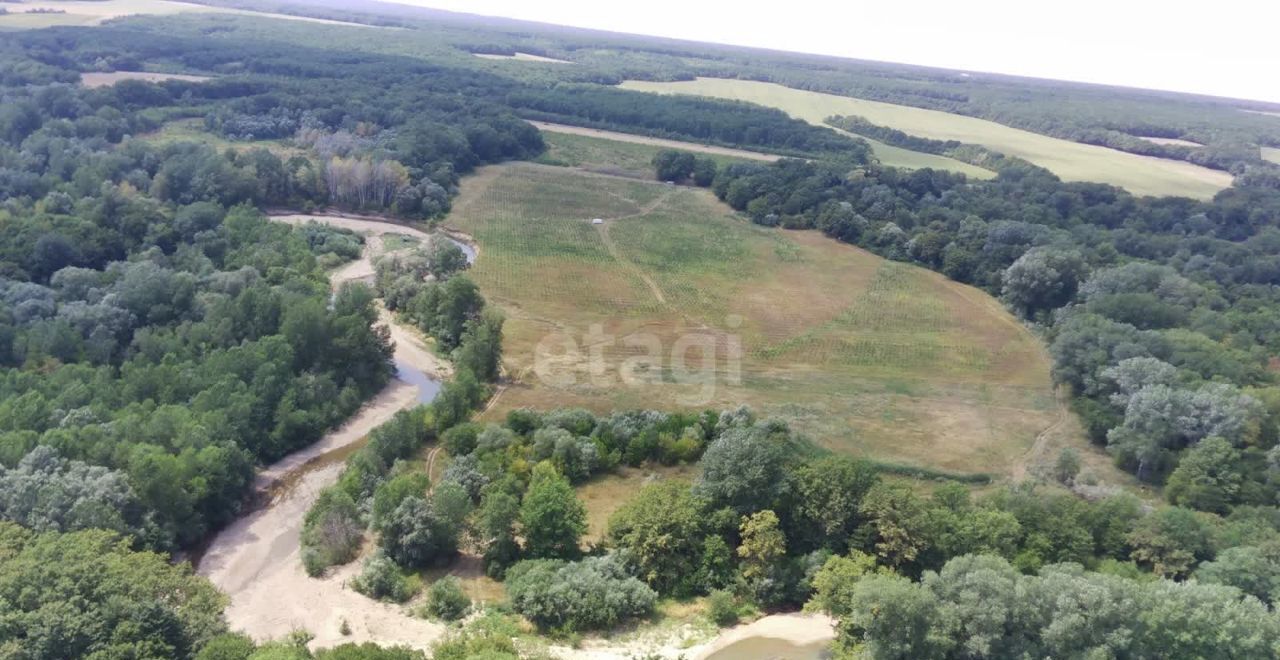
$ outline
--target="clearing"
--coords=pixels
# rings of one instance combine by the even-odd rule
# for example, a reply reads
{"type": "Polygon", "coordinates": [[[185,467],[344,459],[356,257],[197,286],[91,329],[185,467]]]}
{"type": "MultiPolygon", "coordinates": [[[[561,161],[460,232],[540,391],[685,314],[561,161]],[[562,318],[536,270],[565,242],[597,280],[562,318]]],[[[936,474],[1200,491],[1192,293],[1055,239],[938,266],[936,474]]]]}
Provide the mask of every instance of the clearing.
{"type": "Polygon", "coordinates": [[[781,156],[765,153],[676,140],[666,139],[583,127],[536,121],[528,121],[542,132],[574,135],[607,140],[613,142],[622,142],[656,147],[654,154],[660,149],[676,149],[703,154],[723,156],[740,159],[765,161],[770,162],[779,160],[781,156]]]}
{"type": "Polygon", "coordinates": [[[1280,164],[1280,148],[1266,147],[1261,147],[1260,150],[1262,159],[1275,163],[1280,164]]]}
{"type": "Polygon", "coordinates": [[[8,2],[3,5],[11,13],[0,16],[0,28],[20,29],[31,29],[61,25],[96,25],[108,20],[124,16],[144,14],[151,15],[167,15],[183,13],[227,13],[325,24],[364,27],[376,27],[357,23],[282,14],[217,7],[167,0],[33,0],[29,1],[8,2]],[[25,13],[35,9],[58,13],[25,13]]]}
{"type": "Polygon", "coordinates": [[[307,150],[293,145],[290,139],[255,140],[245,141],[231,140],[206,130],[203,118],[195,117],[174,120],[166,122],[157,129],[137,136],[136,138],[158,146],[161,146],[176,142],[194,142],[206,145],[221,152],[230,149],[238,152],[251,150],[257,148],[265,148],[284,160],[296,155],[307,155],[307,150]]]}
{"type": "Polygon", "coordinates": [[[517,52],[513,55],[508,55],[488,53],[471,53],[476,57],[484,59],[499,60],[509,60],[531,62],[563,64],[574,64],[571,61],[553,58],[520,52],[517,52]]]}
{"type": "Polygon", "coordinates": [[[1204,144],[1177,138],[1167,138],[1143,136],[1136,136],[1143,140],[1156,144],[1164,145],[1193,147],[1197,148],[1205,146],[1204,144]]]}
{"type": "Polygon", "coordinates": [[[179,80],[193,82],[201,82],[211,79],[206,76],[165,73],[130,71],[116,71],[114,72],[90,72],[81,74],[81,84],[86,87],[93,88],[113,85],[123,80],[139,80],[147,82],[160,82],[168,80],[179,80]]]}
{"type": "Polygon", "coordinates": [[[816,233],[761,228],[742,219],[704,190],[527,163],[488,167],[466,180],[447,224],[474,237],[482,253],[470,272],[486,296],[506,311],[505,361],[514,381],[485,416],[496,420],[515,407],[583,406],[599,412],[635,408],[716,409],[748,403],[764,414],[784,418],[825,447],[884,460],[971,473],[1008,473],[1059,414],[1049,379],[1049,359],[1040,343],[987,294],[923,269],[890,261],[816,233]]]}
{"type": "Polygon", "coordinates": [[[798,118],[817,124],[834,115],[859,115],[876,124],[887,126],[921,137],[982,145],[1010,156],[1017,156],[1049,169],[1065,180],[1102,182],[1120,186],[1138,195],[1175,195],[1206,199],[1232,184],[1231,174],[1181,161],[1143,156],[1041,135],[986,120],[939,111],[795,89],[772,83],[742,80],[700,78],[693,81],[667,82],[628,81],[621,84],[623,88],[660,93],[688,94],[742,100],[781,109],[798,118]]]}

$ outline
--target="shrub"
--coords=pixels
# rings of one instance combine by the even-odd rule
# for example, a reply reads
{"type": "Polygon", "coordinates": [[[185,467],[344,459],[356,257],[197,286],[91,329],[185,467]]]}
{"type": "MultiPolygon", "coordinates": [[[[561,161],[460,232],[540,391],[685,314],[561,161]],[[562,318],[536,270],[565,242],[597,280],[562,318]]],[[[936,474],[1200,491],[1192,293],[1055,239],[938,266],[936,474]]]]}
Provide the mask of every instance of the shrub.
{"type": "Polygon", "coordinates": [[[708,599],[708,617],[716,626],[725,627],[738,623],[739,618],[738,605],[733,594],[726,590],[716,590],[711,593],[708,599]]]}
{"type": "Polygon", "coordinates": [[[457,577],[447,576],[433,583],[428,590],[425,610],[428,616],[447,621],[455,621],[464,617],[469,611],[471,607],[471,601],[464,592],[457,577]]]}
{"type": "Polygon", "coordinates": [[[411,598],[416,590],[413,583],[390,558],[380,552],[365,561],[361,574],[353,580],[352,587],[358,592],[374,599],[396,602],[403,602],[411,598]]]}
{"type": "Polygon", "coordinates": [[[644,616],[652,612],[657,594],[641,581],[629,575],[613,556],[589,558],[573,563],[556,560],[532,560],[520,562],[508,570],[506,584],[513,608],[540,628],[568,632],[609,628],[626,619],[644,616]]]}
{"type": "Polygon", "coordinates": [[[305,516],[302,532],[302,556],[305,569],[311,577],[317,576],[330,566],[346,563],[354,559],[360,546],[364,529],[356,504],[346,493],[337,488],[326,488],[320,495],[316,502],[305,516]]]}

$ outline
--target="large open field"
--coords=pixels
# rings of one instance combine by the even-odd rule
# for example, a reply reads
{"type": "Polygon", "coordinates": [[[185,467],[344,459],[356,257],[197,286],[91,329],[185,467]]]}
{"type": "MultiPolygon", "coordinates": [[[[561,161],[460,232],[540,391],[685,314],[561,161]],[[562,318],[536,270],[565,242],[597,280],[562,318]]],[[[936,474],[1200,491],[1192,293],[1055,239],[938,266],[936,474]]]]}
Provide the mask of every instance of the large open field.
{"type": "Polygon", "coordinates": [[[486,415],[495,418],[516,407],[584,406],[599,411],[640,407],[720,408],[746,402],[762,413],[788,419],[823,446],[886,460],[967,472],[1010,472],[1040,432],[1060,417],[1049,383],[1049,361],[1038,341],[985,294],[922,269],[889,261],[813,232],[790,232],[751,225],[703,190],[535,164],[512,164],[487,168],[466,180],[448,224],[476,237],[481,252],[472,272],[485,294],[507,311],[506,361],[517,382],[506,389],[486,415]]]}
{"type": "Polygon", "coordinates": [[[1020,157],[1049,169],[1068,181],[1097,181],[1121,186],[1136,194],[1188,196],[1205,199],[1231,184],[1231,174],[1180,161],[1142,156],[1050,137],[1010,127],[991,121],[938,111],[794,89],[780,85],[754,81],[702,78],[692,81],[670,82],[626,81],[622,87],[643,91],[700,95],[742,100],[779,108],[798,118],[818,124],[831,115],[860,115],[877,124],[889,126],[920,137],[980,144],[1008,155],[1020,157]]]}
{"type": "Polygon", "coordinates": [[[1275,163],[1280,163],[1280,148],[1261,147],[1261,157],[1265,160],[1275,163]]]}

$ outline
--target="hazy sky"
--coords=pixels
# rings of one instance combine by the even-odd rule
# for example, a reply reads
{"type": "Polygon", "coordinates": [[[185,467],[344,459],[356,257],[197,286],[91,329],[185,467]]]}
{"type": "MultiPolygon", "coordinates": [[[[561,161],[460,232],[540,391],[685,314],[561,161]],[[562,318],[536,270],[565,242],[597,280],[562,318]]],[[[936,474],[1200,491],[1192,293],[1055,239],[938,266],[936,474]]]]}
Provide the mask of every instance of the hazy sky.
{"type": "Polygon", "coordinates": [[[735,2],[686,0],[644,0],[637,2],[558,0],[398,0],[407,4],[617,31],[953,68],[1203,93],[1280,102],[1280,1],[1276,0],[1070,0],[740,0],[735,2]]]}

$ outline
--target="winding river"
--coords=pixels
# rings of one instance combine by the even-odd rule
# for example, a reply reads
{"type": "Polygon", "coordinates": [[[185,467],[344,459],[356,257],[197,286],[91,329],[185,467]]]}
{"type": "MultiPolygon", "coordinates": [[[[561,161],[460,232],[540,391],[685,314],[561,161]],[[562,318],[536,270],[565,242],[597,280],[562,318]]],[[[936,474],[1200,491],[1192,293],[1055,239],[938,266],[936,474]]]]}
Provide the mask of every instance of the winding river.
{"type": "MultiPolygon", "coordinates": [[[[226,615],[230,627],[261,641],[283,637],[298,629],[314,634],[313,648],[370,641],[385,645],[401,645],[425,650],[446,632],[446,627],[414,616],[403,607],[374,601],[345,586],[361,570],[357,560],[320,579],[307,577],[301,563],[300,534],[303,518],[323,488],[337,481],[347,458],[362,446],[368,433],[401,410],[433,400],[451,369],[431,352],[415,329],[399,325],[384,308],[378,321],[389,328],[394,345],[395,378],[348,421],[313,444],[259,471],[254,486],[264,503],[216,534],[198,559],[197,570],[230,597],[226,615]]],[[[593,650],[558,649],[564,658],[625,658],[642,651],[666,658],[687,657],[723,660],[819,659],[835,632],[831,620],[810,615],[775,615],[726,631],[715,639],[694,647],[637,648],[633,645],[612,646],[607,642],[593,650]]],[[[395,223],[368,217],[296,214],[271,216],[274,221],[297,224],[315,221],[350,229],[367,237],[362,257],[337,269],[330,275],[333,290],[346,282],[373,278],[372,260],[384,251],[383,236],[398,233],[429,241],[430,234],[395,223]]],[[[470,264],[478,256],[475,247],[455,237],[445,236],[462,248],[470,264]]]]}
{"type": "MultiPolygon", "coordinates": [[[[231,627],[261,640],[283,636],[298,628],[315,634],[315,646],[329,646],[347,641],[373,641],[422,647],[442,634],[443,627],[403,613],[400,607],[375,602],[348,589],[344,583],[360,568],[357,561],[320,580],[307,577],[301,567],[300,534],[303,517],[322,489],[336,481],[348,457],[362,445],[370,431],[390,419],[396,412],[433,399],[440,390],[441,379],[449,375],[449,365],[432,354],[414,329],[398,325],[385,309],[380,312],[380,322],[389,327],[394,344],[395,378],[348,421],[313,444],[259,471],[254,487],[267,503],[234,522],[211,539],[196,568],[231,598],[226,614],[231,627]],[[344,620],[352,634],[340,634],[344,620]]],[[[373,275],[372,260],[383,251],[383,235],[395,233],[427,240],[431,235],[412,228],[368,218],[335,216],[277,215],[274,220],[299,225],[312,220],[350,229],[367,236],[363,256],[331,273],[333,289],[346,282],[370,279],[373,275]]],[[[452,238],[472,262],[477,254],[473,247],[452,238]]]]}

